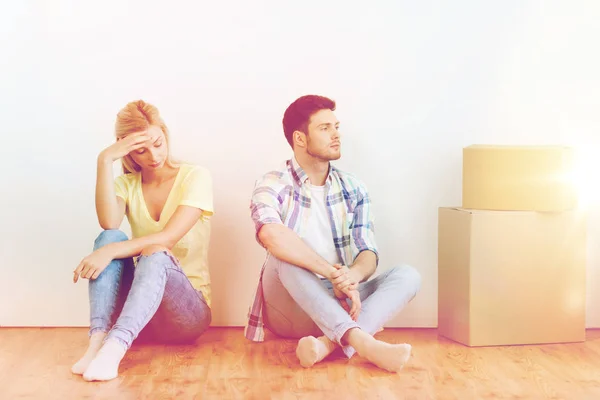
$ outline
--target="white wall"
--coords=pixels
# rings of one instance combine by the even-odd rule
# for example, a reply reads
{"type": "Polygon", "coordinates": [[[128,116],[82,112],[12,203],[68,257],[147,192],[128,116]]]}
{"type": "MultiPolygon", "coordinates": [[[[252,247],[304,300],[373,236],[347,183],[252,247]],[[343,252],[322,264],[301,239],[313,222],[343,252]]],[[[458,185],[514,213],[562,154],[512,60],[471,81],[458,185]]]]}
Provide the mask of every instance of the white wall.
{"type": "MultiPolygon", "coordinates": [[[[472,143],[525,144],[572,144],[588,150],[597,188],[599,165],[595,158],[600,148],[600,58],[596,49],[600,31],[600,3],[593,1],[382,1],[305,1],[293,5],[279,1],[228,2],[66,1],[15,2],[0,9],[0,112],[3,130],[0,163],[2,168],[0,325],[86,325],[88,312],[86,284],[71,284],[72,270],[90,250],[98,230],[93,201],[96,155],[112,141],[115,114],[127,101],[142,98],[158,106],[172,132],[175,156],[210,167],[214,177],[216,211],[211,249],[211,270],[214,286],[214,325],[242,325],[264,254],[255,241],[247,207],[254,179],[291,155],[280,125],[284,108],[299,95],[316,92],[336,99],[344,136],[343,157],[338,166],[358,174],[372,191],[383,269],[402,261],[416,266],[423,276],[423,291],[391,325],[432,327],[437,325],[437,208],[461,203],[461,148],[472,143]]],[[[596,201],[590,218],[588,325],[600,327],[600,203],[596,201]]]]}

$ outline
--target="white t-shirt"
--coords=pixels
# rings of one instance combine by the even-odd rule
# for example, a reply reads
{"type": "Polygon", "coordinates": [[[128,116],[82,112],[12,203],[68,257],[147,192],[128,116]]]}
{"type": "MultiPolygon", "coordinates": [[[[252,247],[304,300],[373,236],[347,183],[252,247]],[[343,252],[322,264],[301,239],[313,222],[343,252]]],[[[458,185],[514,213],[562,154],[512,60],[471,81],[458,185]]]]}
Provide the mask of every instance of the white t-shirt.
{"type": "MultiPolygon", "coordinates": [[[[332,265],[337,263],[341,263],[335,247],[329,216],[327,209],[325,195],[325,186],[318,186],[310,185],[311,195],[311,213],[306,226],[303,239],[305,243],[328,262],[332,265]]],[[[321,277],[318,273],[317,276],[321,277]]]]}

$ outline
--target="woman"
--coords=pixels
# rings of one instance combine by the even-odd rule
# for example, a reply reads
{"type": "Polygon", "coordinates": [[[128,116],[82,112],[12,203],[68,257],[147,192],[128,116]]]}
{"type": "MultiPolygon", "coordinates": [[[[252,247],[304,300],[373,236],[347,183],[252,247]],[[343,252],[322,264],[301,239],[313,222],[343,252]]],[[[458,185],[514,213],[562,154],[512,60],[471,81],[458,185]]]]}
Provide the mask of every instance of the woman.
{"type": "Polygon", "coordinates": [[[207,258],[210,229],[209,218],[213,213],[211,176],[205,168],[186,164],[175,164],[170,158],[168,130],[155,107],[140,100],[127,104],[118,114],[115,128],[117,141],[101,152],[98,158],[96,189],[96,209],[100,225],[104,230],[95,241],[94,251],[82,260],[74,272],[74,283],[80,278],[89,279],[90,317],[89,347],[84,355],[72,368],[73,373],[82,374],[85,380],[109,380],[117,377],[119,364],[125,353],[139,334],[162,342],[181,343],[194,341],[207,329],[211,321],[211,297],[209,272],[207,258]],[[132,240],[118,229],[125,214],[132,229],[132,240]],[[113,163],[121,158],[124,174],[113,179],[113,163]]]}

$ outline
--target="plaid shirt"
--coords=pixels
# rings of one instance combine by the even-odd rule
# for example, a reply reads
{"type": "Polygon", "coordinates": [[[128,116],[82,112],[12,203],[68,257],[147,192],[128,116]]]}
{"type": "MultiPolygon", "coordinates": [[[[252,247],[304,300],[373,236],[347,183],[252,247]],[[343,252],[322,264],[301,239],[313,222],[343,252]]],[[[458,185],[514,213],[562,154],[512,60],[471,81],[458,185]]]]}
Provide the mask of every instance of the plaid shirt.
{"type": "MultiPolygon", "coordinates": [[[[352,175],[345,173],[330,165],[330,169],[325,185],[326,203],[336,250],[343,264],[350,266],[359,253],[368,249],[378,255],[374,235],[374,226],[369,197],[365,185],[352,175]]],[[[257,241],[264,247],[257,235],[263,225],[272,223],[283,224],[291,229],[301,237],[305,237],[307,222],[311,214],[311,192],[307,183],[308,177],[293,157],[281,169],[267,173],[256,183],[251,200],[251,216],[255,224],[257,241]]],[[[253,341],[264,341],[262,278],[266,261],[261,270],[258,285],[254,299],[249,311],[247,324],[245,328],[245,337],[253,341]]]]}

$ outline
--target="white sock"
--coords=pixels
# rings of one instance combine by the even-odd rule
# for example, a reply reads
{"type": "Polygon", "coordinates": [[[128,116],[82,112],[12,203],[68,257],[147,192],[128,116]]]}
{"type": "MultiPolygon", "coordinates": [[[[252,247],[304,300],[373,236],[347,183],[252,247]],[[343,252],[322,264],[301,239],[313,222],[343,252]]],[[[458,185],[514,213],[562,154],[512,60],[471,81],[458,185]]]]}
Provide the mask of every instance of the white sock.
{"type": "Polygon", "coordinates": [[[369,343],[366,351],[363,350],[363,354],[358,353],[377,366],[391,372],[400,372],[410,357],[412,346],[409,344],[392,344],[373,339],[373,342],[369,343]]]}
{"type": "Polygon", "coordinates": [[[126,352],[125,348],[119,341],[112,339],[108,339],[91,362],[82,377],[87,381],[104,381],[113,379],[117,377],[119,364],[126,352]]]}
{"type": "Polygon", "coordinates": [[[330,341],[327,337],[323,336],[316,338],[312,336],[308,336],[300,339],[296,350],[296,354],[302,366],[306,368],[311,367],[316,363],[321,361],[335,350],[336,344],[330,341]]]}
{"type": "Polygon", "coordinates": [[[393,372],[399,372],[408,360],[410,356],[412,347],[408,344],[390,344],[376,339],[358,328],[348,330],[347,341],[355,348],[359,355],[365,358],[372,363],[381,368],[393,372]]]}
{"type": "Polygon", "coordinates": [[[72,366],[71,371],[75,374],[82,375],[88,367],[90,363],[94,358],[99,350],[102,346],[102,342],[106,336],[106,332],[96,332],[90,336],[88,348],[82,358],[76,363],[72,366]]]}

